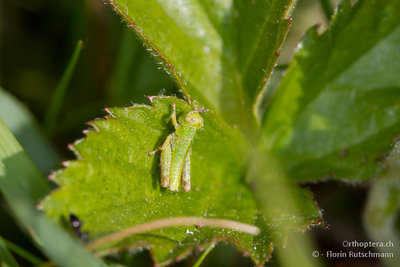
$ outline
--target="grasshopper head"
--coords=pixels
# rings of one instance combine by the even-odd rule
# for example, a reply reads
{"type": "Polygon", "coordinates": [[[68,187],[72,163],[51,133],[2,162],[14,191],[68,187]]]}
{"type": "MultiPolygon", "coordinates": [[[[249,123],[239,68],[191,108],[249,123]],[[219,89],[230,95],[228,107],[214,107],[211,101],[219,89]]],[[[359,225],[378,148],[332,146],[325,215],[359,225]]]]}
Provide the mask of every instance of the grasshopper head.
{"type": "Polygon", "coordinates": [[[192,111],[188,113],[182,116],[181,116],[179,121],[180,123],[194,128],[199,129],[203,128],[203,119],[199,112],[197,111],[192,111]]]}

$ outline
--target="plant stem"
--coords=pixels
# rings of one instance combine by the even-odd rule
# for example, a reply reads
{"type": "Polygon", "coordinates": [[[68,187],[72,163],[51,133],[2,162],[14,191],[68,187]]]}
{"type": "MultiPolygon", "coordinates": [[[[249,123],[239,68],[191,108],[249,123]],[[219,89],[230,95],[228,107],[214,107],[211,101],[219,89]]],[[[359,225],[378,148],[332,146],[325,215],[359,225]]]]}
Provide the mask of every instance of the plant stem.
{"type": "Polygon", "coordinates": [[[201,256],[193,266],[194,267],[199,267],[202,263],[211,250],[214,248],[215,244],[216,243],[211,243],[208,247],[203,253],[201,256]]]}
{"type": "Polygon", "coordinates": [[[172,218],[161,219],[145,223],[125,229],[124,230],[107,235],[96,240],[86,247],[90,250],[94,250],[99,247],[105,244],[125,238],[133,235],[142,233],[157,229],[169,227],[184,226],[196,225],[200,227],[206,226],[211,227],[217,227],[229,229],[253,235],[259,235],[260,229],[256,226],[236,221],[229,220],[223,219],[212,219],[200,217],[174,217],[172,218]]]}

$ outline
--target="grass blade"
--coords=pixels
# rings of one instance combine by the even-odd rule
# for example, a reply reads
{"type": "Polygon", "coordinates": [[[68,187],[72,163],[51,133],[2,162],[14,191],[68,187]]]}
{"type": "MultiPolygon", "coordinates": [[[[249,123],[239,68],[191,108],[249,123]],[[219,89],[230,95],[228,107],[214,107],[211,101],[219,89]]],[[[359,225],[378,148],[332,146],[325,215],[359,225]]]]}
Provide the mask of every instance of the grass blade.
{"type": "Polygon", "coordinates": [[[211,251],[214,248],[215,244],[216,243],[211,243],[201,256],[193,266],[194,267],[200,267],[200,266],[203,262],[206,257],[211,251]]]}
{"type": "Polygon", "coordinates": [[[75,68],[78,61],[83,44],[81,39],[77,44],[74,52],[67,67],[64,72],[60,81],[56,89],[45,117],[44,122],[44,126],[48,134],[51,133],[55,125],[56,120],[60,111],[63,100],[70,81],[75,68]]]}
{"type": "Polygon", "coordinates": [[[26,154],[15,138],[2,120],[0,120],[0,189],[6,201],[21,225],[33,235],[39,244],[39,248],[54,261],[63,266],[106,266],[100,260],[95,258],[80,245],[80,244],[42,213],[38,211],[35,206],[38,200],[51,190],[42,175],[26,154]]]}
{"type": "MultiPolygon", "coordinates": [[[[21,247],[3,238],[2,240],[5,246],[11,251],[23,258],[27,261],[35,265],[39,265],[43,264],[43,261],[42,260],[31,253],[27,251],[21,247]]],[[[0,238],[1,240],[1,236],[0,238]]]]}
{"type": "Polygon", "coordinates": [[[39,126],[32,113],[28,110],[24,104],[19,101],[12,95],[0,87],[0,116],[17,139],[34,163],[39,169],[41,173],[46,174],[59,162],[59,158],[56,152],[45,138],[40,130],[39,126]]]}
{"type": "MultiPolygon", "coordinates": [[[[6,245],[3,239],[0,236],[0,264],[3,264],[3,262],[6,266],[13,267],[17,267],[19,266],[12,255],[7,249],[6,245]]],[[[0,265],[2,266],[4,265],[0,265]]]]}

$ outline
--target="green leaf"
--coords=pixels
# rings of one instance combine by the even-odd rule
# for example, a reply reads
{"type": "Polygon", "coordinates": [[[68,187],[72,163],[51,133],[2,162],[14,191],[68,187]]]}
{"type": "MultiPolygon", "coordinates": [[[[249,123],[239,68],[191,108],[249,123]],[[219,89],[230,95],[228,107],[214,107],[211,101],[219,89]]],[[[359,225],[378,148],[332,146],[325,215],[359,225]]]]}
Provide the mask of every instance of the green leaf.
{"type": "Polygon", "coordinates": [[[268,77],[274,65],[279,48],[286,34],[289,22],[283,19],[292,0],[251,1],[249,5],[243,0],[212,1],[208,0],[197,1],[191,0],[157,1],[153,0],[110,0],[111,5],[123,16],[128,23],[139,35],[152,53],[159,61],[164,63],[164,68],[175,78],[184,94],[200,101],[208,107],[213,109],[235,123],[252,125],[254,121],[254,104],[264,85],[264,78],[268,77]]]}
{"type": "Polygon", "coordinates": [[[0,118],[2,118],[8,127],[16,137],[35,164],[43,174],[49,173],[50,169],[54,167],[58,161],[58,155],[44,137],[34,117],[28,109],[14,97],[6,91],[0,88],[0,118]]]}
{"type": "Polygon", "coordinates": [[[45,180],[36,167],[25,153],[3,121],[0,118],[0,189],[4,198],[18,220],[19,224],[24,227],[25,230],[30,233],[42,250],[54,261],[64,266],[104,266],[101,261],[92,256],[64,231],[46,216],[36,210],[36,202],[51,190],[45,180]]]}
{"type": "Polygon", "coordinates": [[[279,157],[293,178],[298,181],[313,180],[331,175],[341,178],[355,180],[365,180],[380,171],[379,157],[390,149],[390,145],[400,132],[400,81],[397,76],[400,65],[400,18],[398,14],[400,2],[396,0],[380,1],[358,1],[353,8],[347,0],[340,5],[329,29],[319,37],[315,28],[311,29],[298,47],[297,52],[266,114],[263,127],[264,135],[264,147],[279,157]]]}
{"type": "Polygon", "coordinates": [[[400,262],[399,258],[395,255],[399,255],[400,249],[396,244],[399,244],[400,240],[399,236],[400,230],[399,226],[400,206],[400,181],[399,177],[400,169],[400,150],[399,143],[397,143],[392,153],[388,158],[386,162],[387,169],[384,171],[374,180],[370,190],[364,214],[364,220],[365,228],[371,239],[378,242],[383,242],[387,247],[377,247],[377,251],[385,253],[393,253],[393,257],[383,257],[384,262],[389,266],[399,266],[400,262]]]}
{"type": "MultiPolygon", "coordinates": [[[[83,222],[83,229],[94,242],[89,247],[101,254],[111,253],[117,249],[136,249],[142,247],[150,248],[155,262],[163,265],[182,258],[194,248],[222,240],[231,241],[258,264],[263,264],[270,256],[277,226],[282,221],[273,221],[260,215],[253,194],[243,180],[246,170],[247,154],[242,136],[234,129],[229,128],[216,118],[212,112],[204,114],[204,130],[198,133],[192,148],[191,164],[192,191],[174,193],[160,187],[160,178],[159,155],[148,155],[148,152],[161,145],[168,135],[174,131],[170,118],[172,102],[176,104],[178,114],[189,112],[192,108],[188,103],[173,97],[152,97],[152,107],[145,105],[137,105],[127,108],[117,108],[107,109],[111,117],[90,122],[94,130],[87,131],[87,138],[77,141],[72,148],[80,159],[64,163],[66,168],[55,173],[54,180],[61,186],[42,203],[44,210],[53,218],[61,220],[73,213],[83,222]],[[248,233],[247,229],[256,229],[255,225],[262,232],[256,236],[248,233]],[[231,226],[239,222],[243,224],[233,230],[231,226]]],[[[319,218],[319,214],[307,214],[307,222],[312,223],[314,219],[319,218]]]]}

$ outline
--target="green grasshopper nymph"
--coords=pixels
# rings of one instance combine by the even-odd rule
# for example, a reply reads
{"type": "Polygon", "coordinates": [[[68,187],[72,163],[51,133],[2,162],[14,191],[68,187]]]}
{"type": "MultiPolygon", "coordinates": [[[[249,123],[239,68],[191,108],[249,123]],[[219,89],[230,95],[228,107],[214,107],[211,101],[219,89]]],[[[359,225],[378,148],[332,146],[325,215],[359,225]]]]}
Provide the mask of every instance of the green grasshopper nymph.
{"type": "Polygon", "coordinates": [[[203,119],[200,114],[208,111],[195,105],[195,109],[194,110],[182,115],[177,120],[176,113],[176,104],[172,103],[172,110],[171,119],[176,131],[172,133],[167,137],[162,146],[153,151],[147,153],[152,155],[161,150],[161,186],[172,191],[178,191],[181,182],[183,191],[187,192],[191,190],[191,155],[192,151],[191,149],[197,130],[202,129],[203,127],[203,119]]]}

